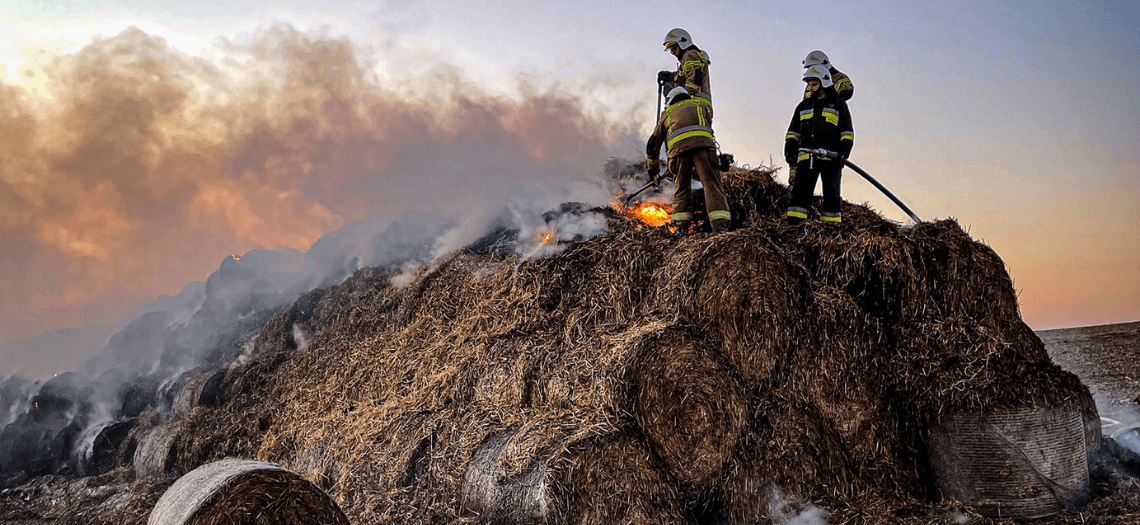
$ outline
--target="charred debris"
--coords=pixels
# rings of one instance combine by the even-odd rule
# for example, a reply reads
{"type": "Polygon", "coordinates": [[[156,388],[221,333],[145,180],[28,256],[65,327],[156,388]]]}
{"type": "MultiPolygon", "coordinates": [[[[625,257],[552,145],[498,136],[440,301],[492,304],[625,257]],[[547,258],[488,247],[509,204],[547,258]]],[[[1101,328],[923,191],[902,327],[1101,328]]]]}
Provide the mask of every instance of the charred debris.
{"type": "Polygon", "coordinates": [[[543,239],[558,249],[539,257],[520,256],[521,231],[504,220],[476,242],[424,268],[404,285],[399,265],[362,269],[341,282],[267,298],[231,301],[209,313],[222,329],[210,341],[194,341],[191,332],[166,336],[202,347],[205,358],[172,381],[145,374],[118,393],[119,411],[93,439],[89,454],[77,460],[71,452],[86,422],[75,419],[83,380],[62,375],[38,391],[42,408],[20,415],[43,425],[9,424],[0,435],[4,492],[0,494],[0,519],[39,523],[140,523],[175,478],[211,461],[238,458],[273,462],[301,475],[330,495],[352,523],[768,523],[813,507],[833,523],[998,523],[939,493],[928,450],[930,429],[951,415],[1024,407],[1066,408],[1080,414],[1082,442],[1093,459],[1090,484],[1066,511],[1039,523],[1134,523],[1140,519],[1140,490],[1128,451],[1101,438],[1095,404],[1077,377],[1052,364],[1040,339],[1021,319],[1013,285],[1000,257],[950,219],[903,227],[866,207],[844,202],[844,224],[787,228],[781,219],[788,188],[772,179],[773,170],[734,168],[723,177],[735,215],[731,233],[679,235],[613,209],[567,204],[543,217],[551,224],[589,214],[606,221],[603,236],[543,239]]]}

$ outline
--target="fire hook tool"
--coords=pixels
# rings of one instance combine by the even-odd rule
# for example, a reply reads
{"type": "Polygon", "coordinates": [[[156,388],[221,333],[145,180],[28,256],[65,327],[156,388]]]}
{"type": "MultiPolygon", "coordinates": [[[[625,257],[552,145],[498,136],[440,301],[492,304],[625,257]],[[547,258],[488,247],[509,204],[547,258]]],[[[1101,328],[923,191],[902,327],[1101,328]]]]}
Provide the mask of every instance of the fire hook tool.
{"type": "Polygon", "coordinates": [[[836,160],[840,160],[846,165],[859,174],[894,202],[898,206],[913,220],[915,224],[919,224],[923,222],[913,211],[883,185],[866,172],[850,161],[833,151],[822,149],[815,149],[799,148],[800,153],[808,153],[818,157],[836,160]]]}

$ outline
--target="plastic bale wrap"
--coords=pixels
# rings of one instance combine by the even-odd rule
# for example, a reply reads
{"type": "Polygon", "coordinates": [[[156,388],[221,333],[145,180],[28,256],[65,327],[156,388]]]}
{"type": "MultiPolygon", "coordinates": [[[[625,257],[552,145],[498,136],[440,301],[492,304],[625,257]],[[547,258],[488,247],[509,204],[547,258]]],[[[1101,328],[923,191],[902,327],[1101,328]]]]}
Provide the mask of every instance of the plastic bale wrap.
{"type": "Polygon", "coordinates": [[[298,475],[271,463],[244,460],[228,459],[203,465],[180,478],[159,499],[148,521],[148,525],[261,525],[280,524],[349,525],[346,516],[325,493],[298,475]]]}
{"type": "Polygon", "coordinates": [[[179,457],[179,450],[176,443],[177,438],[182,426],[182,422],[178,421],[155,426],[144,432],[138,439],[138,444],[133,455],[133,468],[135,472],[136,478],[161,477],[174,474],[179,457]]]}
{"type": "Polygon", "coordinates": [[[215,407],[221,405],[224,400],[226,385],[225,380],[226,370],[220,367],[219,369],[198,371],[186,382],[174,397],[172,412],[175,419],[180,419],[187,416],[196,406],[215,407]]]}

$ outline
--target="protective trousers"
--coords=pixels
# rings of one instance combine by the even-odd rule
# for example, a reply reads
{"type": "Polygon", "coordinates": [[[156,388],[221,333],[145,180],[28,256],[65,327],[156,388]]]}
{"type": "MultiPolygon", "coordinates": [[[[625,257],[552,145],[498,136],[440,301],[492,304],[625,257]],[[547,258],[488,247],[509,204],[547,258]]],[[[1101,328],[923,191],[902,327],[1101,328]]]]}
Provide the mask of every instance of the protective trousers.
{"type": "Polygon", "coordinates": [[[669,170],[675,174],[675,190],[672,202],[673,213],[672,218],[679,228],[687,229],[691,225],[693,208],[691,183],[694,171],[704,187],[704,197],[709,220],[714,232],[727,230],[731,217],[719,173],[712,165],[711,158],[715,151],[711,149],[698,149],[686,152],[669,159],[669,170]]]}
{"type": "Polygon", "coordinates": [[[830,223],[841,223],[841,181],[842,163],[832,160],[808,159],[799,162],[796,167],[796,174],[793,182],[787,214],[789,224],[798,224],[807,218],[812,202],[817,180],[822,179],[824,201],[820,216],[821,220],[830,223]]]}

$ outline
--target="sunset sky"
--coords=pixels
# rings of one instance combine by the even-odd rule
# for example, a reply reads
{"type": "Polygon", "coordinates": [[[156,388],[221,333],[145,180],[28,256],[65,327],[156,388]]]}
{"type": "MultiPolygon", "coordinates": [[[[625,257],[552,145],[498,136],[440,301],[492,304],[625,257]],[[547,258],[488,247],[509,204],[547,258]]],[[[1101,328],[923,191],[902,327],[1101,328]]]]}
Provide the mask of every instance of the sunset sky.
{"type": "MultiPolygon", "coordinates": [[[[1018,289],[1024,318],[1034,330],[1140,320],[1140,96],[1140,5],[1135,2],[707,2],[698,8],[654,2],[276,1],[11,1],[0,5],[0,344],[13,345],[49,330],[120,326],[140,304],[210,275],[224,257],[257,248],[306,249],[321,236],[369,215],[389,217],[451,204],[475,210],[493,193],[509,191],[511,179],[584,180],[597,173],[609,154],[635,158],[654,120],[657,71],[676,67],[660,43],[669,28],[684,27],[710,56],[718,141],[743,164],[769,164],[782,158],[783,132],[802,90],[800,60],[812,49],[823,49],[855,83],[851,109],[857,138],[851,159],[895,192],[924,220],[952,217],[1003,257],[1018,289]]],[[[846,173],[843,195],[901,221],[905,216],[854,173],[846,173]]]]}

